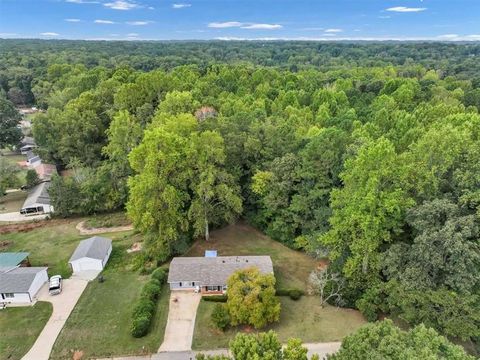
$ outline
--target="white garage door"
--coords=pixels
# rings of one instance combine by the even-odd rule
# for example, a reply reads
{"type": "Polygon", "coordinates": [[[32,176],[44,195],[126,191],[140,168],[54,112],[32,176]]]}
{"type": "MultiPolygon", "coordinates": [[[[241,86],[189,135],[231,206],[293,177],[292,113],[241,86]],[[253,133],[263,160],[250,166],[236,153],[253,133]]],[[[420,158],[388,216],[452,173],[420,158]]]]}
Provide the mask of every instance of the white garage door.
{"type": "Polygon", "coordinates": [[[85,259],[80,259],[72,263],[72,267],[74,272],[86,271],[93,270],[102,270],[102,265],[101,260],[90,259],[88,258],[83,258],[85,259]]]}

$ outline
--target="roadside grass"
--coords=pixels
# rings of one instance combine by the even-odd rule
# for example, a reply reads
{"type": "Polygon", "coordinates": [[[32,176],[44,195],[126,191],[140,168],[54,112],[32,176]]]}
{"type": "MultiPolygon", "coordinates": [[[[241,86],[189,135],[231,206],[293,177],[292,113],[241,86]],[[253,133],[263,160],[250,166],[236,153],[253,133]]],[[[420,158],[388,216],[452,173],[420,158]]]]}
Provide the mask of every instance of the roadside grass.
{"type": "Polygon", "coordinates": [[[252,255],[270,255],[272,259],[278,288],[291,288],[306,289],[307,285],[307,280],[310,273],[317,266],[317,262],[312,258],[301,252],[293,250],[270,238],[254,228],[243,222],[238,223],[212,232],[208,242],[202,239],[197,240],[185,256],[204,256],[205,249],[213,249],[217,250],[219,256],[252,255]]]}
{"type": "Polygon", "coordinates": [[[53,310],[51,303],[45,302],[37,302],[34,306],[20,307],[9,307],[0,311],[0,327],[1,331],[0,342],[0,360],[8,360],[21,359],[28,351],[34,343],[43,328],[48,320],[53,310]]]}
{"type": "MultiPolygon", "coordinates": [[[[294,301],[287,297],[280,297],[282,309],[279,322],[260,330],[262,332],[272,329],[278,334],[280,341],[285,342],[291,337],[299,338],[305,343],[340,341],[367,322],[357,310],[338,308],[328,305],[322,308],[318,297],[312,296],[303,296],[299,301],[294,301]]],[[[197,313],[192,348],[196,350],[202,350],[222,348],[227,348],[230,340],[234,338],[237,332],[255,332],[252,328],[239,327],[231,328],[223,332],[212,326],[211,315],[216,303],[201,301],[197,313]]]]}
{"type": "Polygon", "coordinates": [[[20,191],[10,192],[3,196],[0,196],[0,213],[19,212],[28,194],[26,191],[20,191]]]}
{"type": "MultiPolygon", "coordinates": [[[[48,266],[49,275],[59,274],[66,278],[71,277],[71,270],[68,264],[68,261],[80,240],[87,238],[89,236],[81,236],[75,226],[81,219],[74,219],[49,223],[43,227],[24,232],[17,232],[5,234],[0,234],[0,242],[3,246],[1,251],[24,251],[30,253],[29,258],[32,266],[48,266]]],[[[133,242],[132,231],[128,232],[123,232],[107,234],[102,234],[102,236],[111,238],[115,244],[129,243],[133,242]]]]}
{"type": "Polygon", "coordinates": [[[113,227],[130,225],[131,221],[127,217],[125,212],[118,212],[114,213],[94,215],[88,218],[85,222],[85,227],[90,228],[106,228],[113,227]]]}
{"type": "MultiPolygon", "coordinates": [[[[82,354],[83,358],[91,358],[156,353],[163,339],[168,316],[169,298],[170,293],[166,284],[163,286],[149,334],[141,338],[134,338],[130,333],[132,308],[139,297],[143,285],[150,277],[142,276],[130,269],[135,260],[135,255],[126,253],[127,245],[115,247],[103,275],[106,280],[102,283],[95,281],[90,282],[79,300],[56,341],[50,359],[61,359],[72,358],[75,351],[82,354]]],[[[131,238],[129,242],[134,242],[131,238]]]]}

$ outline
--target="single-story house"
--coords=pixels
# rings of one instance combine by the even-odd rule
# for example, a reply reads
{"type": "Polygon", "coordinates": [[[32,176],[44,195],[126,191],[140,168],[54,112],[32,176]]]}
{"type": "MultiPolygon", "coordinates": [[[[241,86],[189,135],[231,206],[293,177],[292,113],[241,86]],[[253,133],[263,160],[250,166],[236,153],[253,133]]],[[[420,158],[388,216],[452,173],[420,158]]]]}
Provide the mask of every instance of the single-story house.
{"type": "Polygon", "coordinates": [[[37,146],[33,138],[31,137],[27,137],[27,136],[22,139],[20,148],[21,154],[26,155],[28,151],[30,151],[36,148],[37,148],[37,146]]]}
{"type": "Polygon", "coordinates": [[[17,304],[29,304],[33,302],[35,297],[40,289],[48,280],[47,267],[16,267],[8,270],[0,270],[0,303],[6,304],[10,303],[17,304]]]}
{"type": "Polygon", "coordinates": [[[226,292],[227,281],[231,274],[238,270],[253,267],[257,267],[263,274],[273,274],[273,266],[270,256],[224,256],[212,257],[176,257],[172,259],[169,270],[168,281],[171,290],[188,290],[200,292],[203,294],[216,294],[226,292]]]}
{"type": "Polygon", "coordinates": [[[50,197],[48,191],[49,186],[50,188],[50,182],[42,182],[31,189],[20,211],[20,213],[27,216],[29,215],[44,214],[53,212],[53,207],[50,202],[50,197]]]}
{"type": "Polygon", "coordinates": [[[49,164],[41,162],[39,162],[41,163],[34,167],[35,171],[36,171],[39,178],[44,181],[50,181],[52,177],[52,175],[57,173],[57,170],[55,165],[53,164],[49,164]]]}
{"type": "Polygon", "coordinates": [[[69,263],[74,273],[80,271],[97,270],[102,271],[108,260],[112,250],[112,240],[104,237],[95,236],[81,241],[75,250],[69,261],[69,263]]]}
{"type": "Polygon", "coordinates": [[[27,266],[31,266],[28,259],[29,253],[27,252],[0,252],[0,271],[5,270],[5,271],[13,268],[21,266],[22,267],[27,266]]]}

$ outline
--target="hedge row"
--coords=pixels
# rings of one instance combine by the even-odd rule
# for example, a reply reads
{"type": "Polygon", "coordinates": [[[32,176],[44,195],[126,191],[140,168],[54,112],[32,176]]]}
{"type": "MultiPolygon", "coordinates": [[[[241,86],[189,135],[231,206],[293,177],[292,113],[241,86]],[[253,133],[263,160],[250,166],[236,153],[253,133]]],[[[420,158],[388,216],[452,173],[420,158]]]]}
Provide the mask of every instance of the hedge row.
{"type": "Polygon", "coordinates": [[[143,286],[140,297],[133,310],[132,317],[131,335],[137,338],[145,336],[148,332],[152,321],[158,299],[162,289],[162,285],[165,283],[167,275],[166,269],[159,268],[152,272],[150,280],[143,286]]]}
{"type": "Polygon", "coordinates": [[[288,296],[293,300],[298,300],[306,293],[302,290],[298,289],[277,289],[276,292],[276,296],[288,296]]]}
{"type": "Polygon", "coordinates": [[[204,302],[205,301],[210,302],[214,302],[225,303],[227,300],[227,296],[225,295],[211,295],[209,296],[205,296],[202,298],[204,302]]]}

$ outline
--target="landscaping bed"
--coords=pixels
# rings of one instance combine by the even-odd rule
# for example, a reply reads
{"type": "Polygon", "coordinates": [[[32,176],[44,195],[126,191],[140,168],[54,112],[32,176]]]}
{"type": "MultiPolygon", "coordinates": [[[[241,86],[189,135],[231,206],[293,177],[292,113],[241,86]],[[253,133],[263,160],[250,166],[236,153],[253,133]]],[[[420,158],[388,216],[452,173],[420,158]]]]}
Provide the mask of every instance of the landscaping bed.
{"type": "Polygon", "coordinates": [[[43,328],[50,317],[53,309],[51,304],[47,302],[37,302],[34,306],[18,307],[10,307],[0,311],[0,360],[17,360],[22,358],[28,351],[34,343],[43,328]]]}

